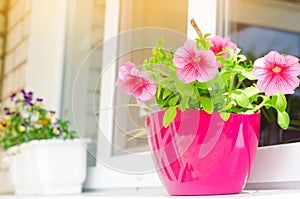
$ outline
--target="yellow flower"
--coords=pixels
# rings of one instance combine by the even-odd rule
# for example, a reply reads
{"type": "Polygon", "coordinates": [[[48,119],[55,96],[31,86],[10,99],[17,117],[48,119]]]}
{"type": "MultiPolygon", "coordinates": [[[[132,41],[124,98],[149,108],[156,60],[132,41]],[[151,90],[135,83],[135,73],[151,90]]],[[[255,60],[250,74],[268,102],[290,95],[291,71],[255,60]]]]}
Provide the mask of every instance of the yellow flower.
{"type": "Polygon", "coordinates": [[[22,125],[21,124],[18,128],[19,132],[24,132],[25,131],[25,127],[22,125]]]}
{"type": "Polygon", "coordinates": [[[11,118],[8,114],[5,118],[6,121],[10,121],[11,119],[11,118]]]}
{"type": "Polygon", "coordinates": [[[66,132],[62,132],[63,136],[66,136],[68,134],[66,132]]]}
{"type": "Polygon", "coordinates": [[[36,102],[36,106],[39,107],[41,107],[42,103],[41,105],[41,102],[36,102]]]}
{"type": "Polygon", "coordinates": [[[5,121],[4,120],[1,124],[0,122],[0,129],[3,130],[9,126],[9,123],[5,121]]]}
{"type": "Polygon", "coordinates": [[[41,125],[45,125],[44,126],[50,123],[50,119],[48,118],[44,119],[39,119],[37,123],[41,125]]]}
{"type": "Polygon", "coordinates": [[[53,132],[55,135],[59,135],[60,133],[61,132],[57,129],[54,129],[53,132]]]}
{"type": "Polygon", "coordinates": [[[32,109],[32,107],[30,106],[26,109],[29,111],[33,110],[32,109]]]}
{"type": "Polygon", "coordinates": [[[38,111],[37,110],[35,114],[38,116],[40,115],[40,112],[38,111]]]}
{"type": "Polygon", "coordinates": [[[0,130],[4,130],[5,128],[5,127],[1,122],[0,124],[0,130]]]}

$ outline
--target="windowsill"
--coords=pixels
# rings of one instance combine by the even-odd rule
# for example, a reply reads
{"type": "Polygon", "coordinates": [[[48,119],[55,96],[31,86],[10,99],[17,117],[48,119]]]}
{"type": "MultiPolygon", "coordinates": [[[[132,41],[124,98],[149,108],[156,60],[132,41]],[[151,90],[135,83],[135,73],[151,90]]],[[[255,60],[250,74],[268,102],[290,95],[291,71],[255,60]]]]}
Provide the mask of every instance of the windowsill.
{"type": "MultiPolygon", "coordinates": [[[[123,198],[121,199],[128,198],[152,198],[156,199],[163,198],[171,198],[164,189],[143,189],[139,190],[127,189],[122,190],[107,190],[99,192],[85,192],[81,194],[75,195],[48,196],[40,197],[42,196],[27,196],[5,195],[1,196],[1,199],[14,199],[12,198],[21,199],[41,199],[39,198],[50,199],[54,198],[57,199],[82,199],[106,198],[108,197],[112,199],[123,198]]],[[[246,199],[250,198],[252,199],[259,198],[278,199],[287,198],[291,199],[295,198],[300,198],[300,190],[261,190],[259,191],[245,191],[240,194],[227,195],[209,196],[197,196],[200,198],[207,198],[211,199],[216,198],[220,199],[221,198],[235,198],[240,199],[238,198],[246,199]]],[[[172,198],[183,198],[180,196],[172,196],[172,198]]]]}

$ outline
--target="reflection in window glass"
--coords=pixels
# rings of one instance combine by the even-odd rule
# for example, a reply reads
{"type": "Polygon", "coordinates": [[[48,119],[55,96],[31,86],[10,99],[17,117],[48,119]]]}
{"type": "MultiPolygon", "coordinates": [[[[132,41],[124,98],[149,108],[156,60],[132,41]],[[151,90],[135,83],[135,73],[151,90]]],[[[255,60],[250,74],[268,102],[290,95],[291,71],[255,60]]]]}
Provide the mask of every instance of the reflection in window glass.
{"type": "MultiPolygon", "coordinates": [[[[241,0],[230,0],[228,6],[229,10],[228,13],[227,30],[226,34],[243,50],[242,53],[246,55],[250,60],[254,61],[256,58],[261,57],[270,51],[274,50],[284,54],[289,54],[300,57],[300,25],[298,20],[300,17],[300,3],[296,1],[256,0],[251,1],[241,0]]],[[[260,145],[270,145],[288,142],[300,141],[300,123],[298,122],[300,119],[300,89],[298,88],[294,95],[288,95],[288,111],[290,114],[292,121],[288,130],[286,131],[281,130],[276,123],[276,113],[272,108],[267,110],[263,109],[262,112],[262,130],[260,142],[260,145]]]]}
{"type": "Polygon", "coordinates": [[[92,166],[96,165],[95,158],[90,155],[95,154],[97,150],[97,120],[95,111],[99,109],[99,104],[100,88],[95,83],[101,74],[102,53],[102,49],[98,48],[95,54],[99,55],[95,59],[91,59],[88,67],[85,71],[84,78],[80,81],[85,83],[79,85],[80,95],[76,96],[72,96],[74,83],[76,80],[76,76],[84,60],[89,54],[99,43],[103,41],[104,27],[105,0],[73,0],[68,2],[68,14],[66,28],[66,39],[65,62],[64,76],[62,98],[62,110],[66,110],[70,113],[68,119],[72,120],[71,123],[73,129],[75,129],[75,123],[73,115],[75,111],[80,116],[79,120],[76,124],[76,129],[82,138],[89,140],[87,144],[88,152],[88,166],[92,166]],[[73,97],[80,101],[80,106],[72,107],[73,97]]]}
{"type": "MultiPolygon", "coordinates": [[[[151,27],[164,28],[179,32],[186,35],[187,29],[187,0],[176,1],[176,3],[172,0],[150,0],[120,0],[120,17],[119,32],[129,31],[138,28],[151,27]]],[[[148,114],[144,109],[131,107],[130,108],[124,107],[126,108],[119,108],[115,109],[114,137],[113,138],[114,146],[112,151],[113,155],[119,155],[134,152],[144,151],[148,149],[147,140],[145,136],[129,140],[133,135],[127,135],[124,133],[135,129],[144,127],[145,118],[148,114]]],[[[141,66],[145,58],[151,57],[152,52],[150,48],[143,48],[131,52],[118,58],[118,66],[121,66],[125,62],[129,60],[141,66]]],[[[135,99],[125,96],[122,91],[118,90],[117,89],[115,103],[116,105],[132,103],[136,103],[135,99]]],[[[124,41],[120,37],[119,48],[122,48],[122,45],[129,45],[138,46],[137,42],[143,42],[141,38],[134,38],[133,35],[131,42],[133,43],[128,43],[128,40],[124,41]]],[[[158,39],[167,35],[163,35],[163,30],[161,35],[157,35],[157,39],[158,39]]],[[[149,107],[154,102],[147,102],[149,107]]]]}

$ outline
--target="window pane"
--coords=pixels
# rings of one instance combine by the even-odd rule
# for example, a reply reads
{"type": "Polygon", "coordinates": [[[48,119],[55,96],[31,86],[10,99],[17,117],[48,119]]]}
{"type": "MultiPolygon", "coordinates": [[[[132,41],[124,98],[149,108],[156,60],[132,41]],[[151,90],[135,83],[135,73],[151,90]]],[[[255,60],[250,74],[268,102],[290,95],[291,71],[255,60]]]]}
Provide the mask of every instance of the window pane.
{"type": "MultiPolygon", "coordinates": [[[[165,28],[186,34],[187,30],[187,0],[176,1],[176,3],[172,0],[163,0],[165,1],[157,0],[121,0],[120,5],[119,32],[129,31],[136,28],[152,27],[165,28]]],[[[131,108],[116,108],[115,113],[114,136],[113,140],[114,146],[112,151],[113,155],[118,155],[133,152],[144,151],[148,149],[147,141],[145,137],[136,138],[128,141],[132,136],[123,134],[134,129],[144,127],[144,123],[147,113],[144,109],[129,107],[131,108]]],[[[125,61],[129,60],[133,62],[138,66],[142,65],[144,59],[151,57],[152,52],[150,48],[143,48],[131,52],[118,58],[118,66],[121,66],[125,61]]],[[[136,103],[135,99],[125,96],[122,91],[118,90],[117,89],[115,103],[116,105],[132,103],[136,103]]],[[[119,48],[122,48],[122,45],[126,45],[139,46],[138,42],[142,43],[143,39],[138,39],[133,36],[130,42],[124,41],[120,37],[119,48]]],[[[164,31],[161,31],[162,35],[157,35],[157,40],[161,37],[168,36],[163,34],[164,31]]],[[[155,103],[153,102],[147,102],[148,105],[155,103]]]]}
{"type": "Polygon", "coordinates": [[[95,112],[99,109],[99,85],[96,89],[98,76],[101,76],[102,49],[98,47],[94,54],[99,55],[90,59],[87,68],[80,66],[89,54],[103,39],[105,4],[105,0],[73,0],[68,2],[68,12],[66,38],[65,63],[64,77],[62,99],[62,111],[67,110],[69,113],[68,119],[72,120],[71,122],[72,128],[77,130],[81,138],[88,139],[87,146],[89,152],[88,155],[88,166],[92,166],[96,164],[95,159],[91,154],[96,154],[97,148],[97,120],[95,112]],[[77,88],[75,88],[81,92],[74,92],[74,84],[80,82],[77,88]],[[80,71],[82,78],[78,78],[77,73],[80,71]],[[74,121],[74,114],[79,117],[74,121]],[[74,99],[78,101],[76,106],[74,99]],[[81,70],[83,67],[85,70],[81,70]]]}
{"type": "MultiPolygon", "coordinates": [[[[252,60],[263,56],[270,51],[274,50],[284,54],[290,54],[299,57],[300,55],[300,25],[299,21],[300,15],[300,1],[268,0],[255,0],[251,1],[245,0],[229,0],[227,13],[228,22],[226,22],[228,25],[225,32],[234,41],[235,41],[242,50],[242,53],[252,60]]],[[[284,131],[280,130],[276,122],[276,112],[271,109],[267,110],[262,110],[262,131],[260,145],[270,145],[285,142],[300,140],[300,133],[299,124],[292,126],[294,130],[284,131]]],[[[288,109],[292,119],[295,122],[300,119],[300,107],[299,103],[300,99],[300,89],[298,88],[294,95],[288,95],[289,106],[288,109]]]]}

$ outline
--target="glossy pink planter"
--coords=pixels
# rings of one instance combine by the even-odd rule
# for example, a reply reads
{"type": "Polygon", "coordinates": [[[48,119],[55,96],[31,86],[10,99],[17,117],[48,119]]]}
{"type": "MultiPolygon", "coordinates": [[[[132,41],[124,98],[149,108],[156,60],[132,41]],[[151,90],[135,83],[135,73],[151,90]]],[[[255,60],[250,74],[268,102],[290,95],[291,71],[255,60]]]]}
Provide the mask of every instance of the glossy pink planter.
{"type": "Polygon", "coordinates": [[[184,111],[177,111],[177,115],[174,121],[170,124],[168,128],[164,128],[162,123],[163,119],[164,111],[160,111],[152,114],[145,120],[149,138],[149,142],[156,168],[161,180],[169,194],[174,195],[201,195],[224,194],[240,193],[241,192],[249,174],[256,153],[260,128],[260,113],[249,115],[235,114],[231,114],[230,119],[226,122],[221,119],[219,113],[207,114],[206,112],[197,110],[188,110],[184,111]]]}

